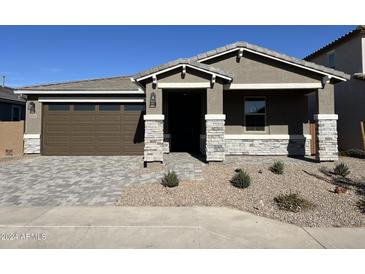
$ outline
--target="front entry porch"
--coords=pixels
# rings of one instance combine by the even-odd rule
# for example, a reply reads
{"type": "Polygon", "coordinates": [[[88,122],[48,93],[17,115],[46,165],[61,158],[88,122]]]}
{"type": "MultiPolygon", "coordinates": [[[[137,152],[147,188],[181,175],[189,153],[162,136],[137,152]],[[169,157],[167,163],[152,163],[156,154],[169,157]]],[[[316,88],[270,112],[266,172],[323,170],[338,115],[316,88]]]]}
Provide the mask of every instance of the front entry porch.
{"type": "Polygon", "coordinates": [[[223,75],[218,76],[217,71],[201,70],[201,67],[194,67],[187,64],[179,64],[167,72],[163,71],[156,75],[152,75],[145,79],[146,97],[145,134],[144,160],[146,164],[150,162],[164,162],[164,153],[175,152],[187,152],[194,153],[199,152],[204,155],[207,162],[224,162],[226,155],[295,156],[309,156],[311,152],[311,134],[308,121],[314,118],[316,122],[316,161],[334,161],[338,159],[336,121],[337,117],[334,113],[333,85],[324,79],[320,83],[318,78],[314,78],[315,83],[307,84],[300,83],[238,84],[232,84],[232,80],[223,75]],[[312,95],[316,97],[317,107],[312,114],[308,108],[308,98],[312,95]]]}
{"type": "Polygon", "coordinates": [[[164,91],[163,104],[163,112],[165,117],[164,126],[164,134],[165,152],[186,152],[196,154],[201,152],[201,136],[205,136],[205,131],[204,119],[206,99],[205,96],[205,90],[193,90],[175,91],[164,91]]]}

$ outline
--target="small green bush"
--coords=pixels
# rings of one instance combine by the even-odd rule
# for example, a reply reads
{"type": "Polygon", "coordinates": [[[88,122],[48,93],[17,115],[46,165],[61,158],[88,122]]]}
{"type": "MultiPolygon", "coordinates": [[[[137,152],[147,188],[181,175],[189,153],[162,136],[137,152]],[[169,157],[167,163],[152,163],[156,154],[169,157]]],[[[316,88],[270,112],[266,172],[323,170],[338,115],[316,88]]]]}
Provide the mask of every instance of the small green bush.
{"type": "Polygon", "coordinates": [[[238,188],[246,188],[250,185],[251,181],[251,179],[248,173],[241,169],[237,169],[235,170],[236,174],[232,177],[231,182],[232,185],[238,188]]]}
{"type": "Polygon", "coordinates": [[[365,159],[365,151],[360,149],[350,149],[345,152],[347,156],[356,158],[365,159]]]}
{"type": "Polygon", "coordinates": [[[335,173],[333,174],[339,175],[343,177],[345,177],[350,174],[350,172],[349,168],[346,164],[342,163],[340,163],[336,165],[333,171],[335,173]]]}
{"type": "Polygon", "coordinates": [[[358,207],[361,212],[365,214],[365,199],[359,199],[357,203],[356,204],[357,208],[358,207]]]}
{"type": "Polygon", "coordinates": [[[305,200],[307,199],[302,198],[296,193],[292,193],[288,194],[281,194],[274,198],[275,203],[277,204],[280,210],[284,210],[294,212],[296,213],[300,211],[310,209],[314,207],[314,205],[312,202],[305,200]]]}
{"type": "Polygon", "coordinates": [[[280,161],[277,161],[269,168],[271,172],[273,172],[275,174],[283,174],[284,172],[284,163],[280,161]]]}
{"type": "Polygon", "coordinates": [[[179,180],[176,173],[173,171],[169,171],[168,173],[164,175],[164,176],[161,180],[161,184],[166,187],[173,188],[171,187],[175,187],[179,185],[179,180]]]}

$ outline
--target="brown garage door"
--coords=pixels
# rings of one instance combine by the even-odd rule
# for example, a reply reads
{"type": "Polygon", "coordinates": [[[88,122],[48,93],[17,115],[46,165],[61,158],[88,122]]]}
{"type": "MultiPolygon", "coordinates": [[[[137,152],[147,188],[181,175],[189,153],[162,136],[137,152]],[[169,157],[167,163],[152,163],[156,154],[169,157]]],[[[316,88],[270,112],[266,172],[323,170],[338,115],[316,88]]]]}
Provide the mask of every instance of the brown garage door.
{"type": "Polygon", "coordinates": [[[47,155],[139,155],[143,154],[144,142],[144,125],[143,121],[144,105],[140,104],[76,104],[51,103],[43,105],[42,146],[42,154],[47,155]]]}

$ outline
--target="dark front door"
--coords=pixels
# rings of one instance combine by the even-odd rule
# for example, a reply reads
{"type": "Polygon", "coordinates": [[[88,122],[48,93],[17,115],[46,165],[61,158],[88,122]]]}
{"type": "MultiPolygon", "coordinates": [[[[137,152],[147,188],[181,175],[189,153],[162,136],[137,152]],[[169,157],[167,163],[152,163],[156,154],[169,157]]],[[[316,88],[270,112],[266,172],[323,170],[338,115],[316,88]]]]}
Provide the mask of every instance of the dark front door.
{"type": "Polygon", "coordinates": [[[168,94],[168,106],[169,132],[171,135],[171,152],[198,152],[199,148],[201,125],[201,111],[202,95],[201,93],[192,91],[193,92],[172,92],[168,94]]]}

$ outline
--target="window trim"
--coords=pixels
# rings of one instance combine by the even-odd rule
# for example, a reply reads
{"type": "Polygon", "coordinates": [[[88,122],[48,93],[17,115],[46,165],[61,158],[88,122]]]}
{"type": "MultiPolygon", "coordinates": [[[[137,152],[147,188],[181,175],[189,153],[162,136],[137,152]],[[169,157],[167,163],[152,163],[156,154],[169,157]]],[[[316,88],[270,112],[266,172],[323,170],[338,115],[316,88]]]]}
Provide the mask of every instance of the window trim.
{"type": "Polygon", "coordinates": [[[267,114],[268,110],[267,107],[268,103],[267,96],[244,96],[243,101],[243,116],[244,126],[243,124],[244,133],[255,134],[257,134],[268,133],[267,118],[267,114]],[[263,115],[265,119],[264,120],[264,130],[248,130],[246,126],[246,115],[247,115],[245,112],[245,103],[246,99],[263,99],[265,102],[265,113],[263,114],[248,114],[249,115],[263,115]]]}

